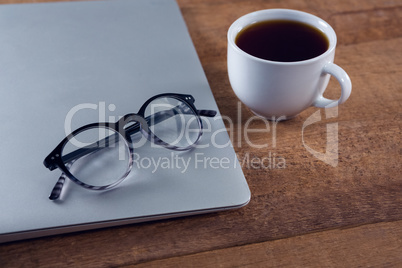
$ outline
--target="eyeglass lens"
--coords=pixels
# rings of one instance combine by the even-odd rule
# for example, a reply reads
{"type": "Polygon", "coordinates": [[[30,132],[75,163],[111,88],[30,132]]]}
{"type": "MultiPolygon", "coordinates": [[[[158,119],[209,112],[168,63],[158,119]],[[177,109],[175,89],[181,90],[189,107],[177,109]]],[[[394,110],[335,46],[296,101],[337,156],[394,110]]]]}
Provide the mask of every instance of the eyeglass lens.
{"type": "Polygon", "coordinates": [[[148,124],[152,133],[167,144],[183,148],[193,145],[199,137],[201,133],[201,128],[198,115],[195,112],[187,103],[177,99],[169,97],[165,97],[161,98],[158,98],[149,103],[145,111],[145,118],[150,118],[148,124]],[[164,114],[169,115],[165,121],[155,122],[158,118],[151,115],[164,114]]]}
{"type": "Polygon", "coordinates": [[[114,183],[124,176],[129,169],[130,155],[129,149],[125,140],[119,133],[111,129],[101,127],[86,130],[76,135],[67,142],[62,151],[62,158],[66,167],[68,168],[71,174],[83,183],[93,186],[106,186],[114,183]],[[77,152],[81,153],[79,157],[70,157],[77,152]]]}

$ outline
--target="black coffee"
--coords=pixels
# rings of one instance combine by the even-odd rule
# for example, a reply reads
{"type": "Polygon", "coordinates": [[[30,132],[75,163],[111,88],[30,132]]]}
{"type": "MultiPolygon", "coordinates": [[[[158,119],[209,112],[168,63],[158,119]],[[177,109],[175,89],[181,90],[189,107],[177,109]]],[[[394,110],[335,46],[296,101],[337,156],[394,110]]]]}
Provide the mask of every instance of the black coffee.
{"type": "Polygon", "coordinates": [[[287,62],[301,61],[313,58],[320,55],[326,51],[330,45],[326,35],[316,28],[307,24],[299,22],[287,20],[270,20],[252,24],[240,31],[236,38],[235,42],[238,47],[247,53],[259,58],[272,61],[287,62]]]}

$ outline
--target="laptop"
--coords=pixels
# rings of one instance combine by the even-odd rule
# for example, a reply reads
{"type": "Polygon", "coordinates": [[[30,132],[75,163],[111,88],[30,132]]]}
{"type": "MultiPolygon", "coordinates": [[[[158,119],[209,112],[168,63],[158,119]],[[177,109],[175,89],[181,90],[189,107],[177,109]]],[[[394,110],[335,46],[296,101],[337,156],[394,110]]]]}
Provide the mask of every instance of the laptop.
{"type": "Polygon", "coordinates": [[[0,107],[1,121],[0,142],[0,242],[5,242],[57,234],[238,208],[247,204],[250,199],[250,191],[183,19],[178,6],[174,0],[112,0],[106,1],[96,1],[0,5],[0,89],[2,103],[0,107]],[[196,108],[218,111],[214,118],[203,118],[204,132],[198,146],[190,151],[178,152],[160,148],[147,142],[135,152],[133,170],[123,182],[113,189],[105,191],[90,191],[67,179],[60,200],[51,201],[48,197],[61,173],[58,169],[50,172],[43,164],[44,159],[69,132],[86,124],[98,122],[115,122],[125,114],[136,113],[147,99],[161,93],[189,94],[194,96],[196,108]],[[159,165],[154,159],[165,160],[165,166],[159,165]]]}

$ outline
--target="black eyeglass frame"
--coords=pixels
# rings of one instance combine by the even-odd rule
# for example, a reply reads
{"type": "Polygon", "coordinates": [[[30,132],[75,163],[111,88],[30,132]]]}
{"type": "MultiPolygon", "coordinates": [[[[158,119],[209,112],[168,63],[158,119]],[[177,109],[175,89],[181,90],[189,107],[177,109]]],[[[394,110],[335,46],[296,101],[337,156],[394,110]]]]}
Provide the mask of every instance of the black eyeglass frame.
{"type": "Polygon", "coordinates": [[[45,159],[43,163],[45,167],[52,171],[57,168],[61,170],[62,174],[50,194],[49,199],[54,200],[59,198],[66,178],[68,178],[77,184],[87,189],[96,190],[105,190],[113,188],[122,182],[128,175],[132,169],[134,149],[133,150],[131,135],[139,131],[151,142],[171,150],[180,151],[190,150],[195,146],[200,139],[203,133],[203,126],[200,116],[213,117],[217,114],[215,110],[197,110],[194,104],[195,100],[192,95],[171,93],[162,93],[154,96],[147,100],[141,107],[138,113],[132,113],[125,115],[116,122],[103,122],[88,124],[75,130],[63,139],[56,147],[45,159]],[[96,186],[85,183],[76,178],[69,170],[65,163],[73,163],[75,159],[93,152],[95,147],[81,148],[67,155],[67,160],[62,154],[63,149],[68,142],[78,134],[85,131],[94,128],[104,128],[112,130],[119,134],[123,137],[129,152],[130,160],[126,171],[120,179],[110,184],[102,186],[96,186]],[[194,142],[188,146],[182,147],[169,144],[157,137],[149,128],[149,122],[158,123],[172,116],[172,114],[162,113],[151,115],[145,118],[145,111],[149,104],[156,99],[166,97],[176,99],[186,104],[193,114],[197,116],[198,124],[200,130],[198,136],[194,142]]]}

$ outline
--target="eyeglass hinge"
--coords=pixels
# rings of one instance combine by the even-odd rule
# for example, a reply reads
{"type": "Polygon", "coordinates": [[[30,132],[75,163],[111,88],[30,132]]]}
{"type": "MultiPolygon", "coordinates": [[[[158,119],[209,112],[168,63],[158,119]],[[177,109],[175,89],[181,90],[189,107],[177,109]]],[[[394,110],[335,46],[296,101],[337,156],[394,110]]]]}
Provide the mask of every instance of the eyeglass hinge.
{"type": "Polygon", "coordinates": [[[59,156],[57,153],[56,155],[52,156],[54,155],[48,155],[50,156],[46,157],[43,163],[45,167],[52,171],[53,170],[57,168],[56,162],[55,161],[56,157],[60,157],[59,156]]]}

